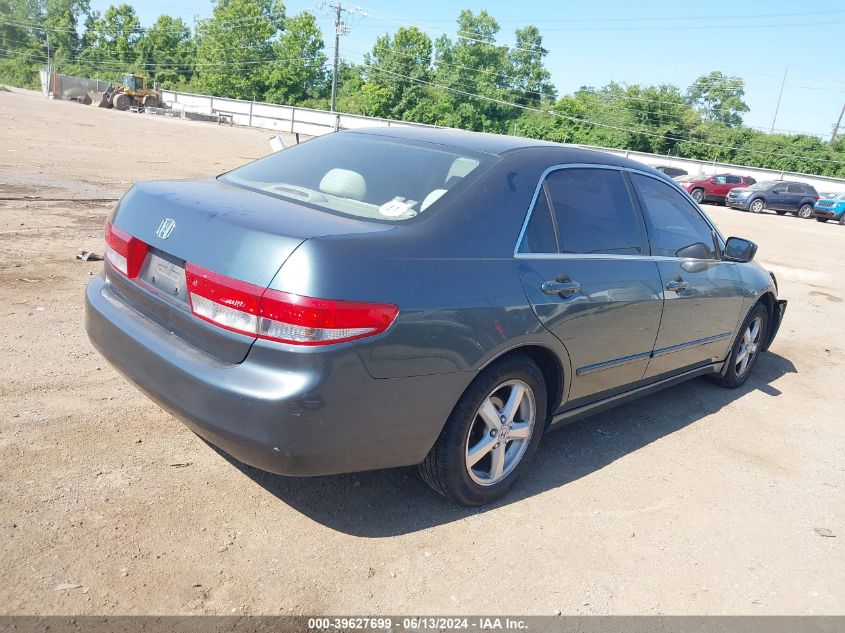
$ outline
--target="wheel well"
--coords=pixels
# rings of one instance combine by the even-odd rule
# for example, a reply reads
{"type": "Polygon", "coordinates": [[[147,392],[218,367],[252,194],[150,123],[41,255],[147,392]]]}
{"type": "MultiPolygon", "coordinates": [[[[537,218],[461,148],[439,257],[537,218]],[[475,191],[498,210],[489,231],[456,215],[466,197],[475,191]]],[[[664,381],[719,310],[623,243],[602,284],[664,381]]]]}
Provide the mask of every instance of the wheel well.
{"type": "Polygon", "coordinates": [[[561,402],[563,394],[563,369],[557,356],[547,348],[537,345],[527,345],[512,349],[496,359],[494,362],[498,362],[503,359],[515,354],[522,354],[531,358],[540,370],[543,376],[547,392],[547,421],[551,419],[552,414],[556,412],[561,402]]]}
{"type": "Polygon", "coordinates": [[[773,321],[775,302],[775,298],[771,292],[765,292],[756,303],[762,303],[766,307],[769,327],[769,332],[771,332],[771,325],[773,321]]]}

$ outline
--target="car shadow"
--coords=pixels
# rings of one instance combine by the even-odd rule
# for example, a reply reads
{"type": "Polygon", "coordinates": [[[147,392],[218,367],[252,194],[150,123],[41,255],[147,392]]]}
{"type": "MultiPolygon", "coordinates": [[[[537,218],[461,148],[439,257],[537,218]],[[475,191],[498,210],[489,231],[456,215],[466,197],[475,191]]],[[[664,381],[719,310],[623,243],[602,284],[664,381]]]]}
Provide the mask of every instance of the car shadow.
{"type": "Polygon", "coordinates": [[[480,508],[466,508],[450,502],[432,492],[417,475],[415,467],[343,475],[301,478],[274,475],[246,465],[217,449],[220,454],[245,475],[282,501],[313,520],[335,530],[355,536],[378,538],[404,534],[455,521],[527,498],[586,476],[630,453],[722,409],[726,405],[752,391],[760,391],[772,397],[782,394],[772,383],[785,374],[797,372],[791,361],[771,352],[761,356],[750,379],[738,390],[724,389],[704,379],[695,379],[638,400],[581,420],[546,435],[532,463],[504,499],[480,508]]]}

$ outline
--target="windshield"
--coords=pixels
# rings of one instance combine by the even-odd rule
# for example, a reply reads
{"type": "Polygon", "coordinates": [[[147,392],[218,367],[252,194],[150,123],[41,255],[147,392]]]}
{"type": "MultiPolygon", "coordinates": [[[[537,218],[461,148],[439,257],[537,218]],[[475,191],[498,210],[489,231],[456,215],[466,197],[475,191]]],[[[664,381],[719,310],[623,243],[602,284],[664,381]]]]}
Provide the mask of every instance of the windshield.
{"type": "Polygon", "coordinates": [[[835,193],[826,195],[825,197],[830,200],[834,200],[841,201],[845,200],[845,192],[841,192],[839,193],[835,193]]]}
{"type": "Polygon", "coordinates": [[[756,190],[766,190],[770,189],[776,185],[781,183],[778,181],[765,181],[763,182],[758,182],[754,184],[748,186],[747,189],[756,190]]]}
{"type": "Polygon", "coordinates": [[[452,188],[468,178],[474,178],[480,171],[479,166],[493,159],[488,155],[471,153],[461,149],[357,133],[334,133],[297,145],[254,162],[221,176],[224,181],[245,186],[322,209],[358,217],[392,221],[403,221],[425,212],[452,188]]]}

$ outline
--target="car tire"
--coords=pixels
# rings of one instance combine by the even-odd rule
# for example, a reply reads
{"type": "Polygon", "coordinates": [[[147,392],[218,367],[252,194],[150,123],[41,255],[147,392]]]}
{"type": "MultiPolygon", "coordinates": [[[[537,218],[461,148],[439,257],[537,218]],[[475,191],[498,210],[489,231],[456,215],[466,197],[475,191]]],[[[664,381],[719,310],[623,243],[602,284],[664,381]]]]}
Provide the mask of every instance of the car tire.
{"type": "Polygon", "coordinates": [[[703,203],[705,197],[705,193],[703,189],[699,188],[693,190],[690,194],[693,199],[699,204],[703,203]]]}
{"type": "Polygon", "coordinates": [[[743,323],[731,348],[731,352],[728,358],[728,366],[723,375],[714,377],[714,382],[725,388],[737,388],[743,385],[748,378],[760,354],[763,350],[768,336],[769,314],[765,306],[761,303],[757,303],[750,311],[743,323]],[[750,356],[741,356],[744,352],[750,356]],[[753,327],[757,323],[757,330],[753,327]]]}
{"type": "Polygon", "coordinates": [[[838,223],[841,225],[845,225],[845,212],[843,213],[842,213],[838,219],[838,223]]]}
{"type": "Polygon", "coordinates": [[[781,216],[786,215],[787,212],[783,210],[775,210],[776,214],[781,215],[781,216]]]}
{"type": "Polygon", "coordinates": [[[797,212],[797,216],[803,219],[808,219],[813,217],[813,209],[812,205],[804,204],[799,208],[797,212]]]}
{"type": "Polygon", "coordinates": [[[542,373],[531,359],[521,354],[513,354],[482,371],[465,391],[454,408],[438,438],[419,468],[422,479],[436,492],[466,506],[476,506],[491,502],[505,495],[536,451],[545,428],[547,413],[546,388],[542,373]],[[511,399],[520,401],[505,430],[501,422],[503,413],[507,418],[511,399]],[[505,440],[504,444],[496,439],[504,433],[513,434],[519,424],[520,435],[527,433],[525,438],[505,440]]]}
{"type": "Polygon", "coordinates": [[[817,222],[826,223],[828,220],[828,218],[817,217],[815,218],[817,222]]]}
{"type": "Polygon", "coordinates": [[[749,205],[749,210],[753,213],[761,213],[765,208],[765,202],[761,198],[757,198],[752,201],[749,205]]]}

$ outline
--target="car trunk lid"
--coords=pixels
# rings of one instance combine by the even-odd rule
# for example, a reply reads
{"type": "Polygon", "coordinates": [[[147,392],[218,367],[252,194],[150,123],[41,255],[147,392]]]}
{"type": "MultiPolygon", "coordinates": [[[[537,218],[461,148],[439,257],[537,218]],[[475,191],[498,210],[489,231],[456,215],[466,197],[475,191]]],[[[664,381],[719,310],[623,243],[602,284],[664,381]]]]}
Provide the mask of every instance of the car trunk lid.
{"type": "Polygon", "coordinates": [[[115,229],[144,242],[148,247],[136,278],[129,279],[112,266],[108,271],[109,278],[123,299],[144,315],[223,362],[236,363],[244,359],[255,338],[218,327],[191,314],[185,270],[188,263],[227,277],[266,289],[283,264],[302,242],[313,237],[391,230],[392,226],[332,214],[217,180],[169,181],[142,183],[133,187],[121,201],[112,219],[115,229]]]}

